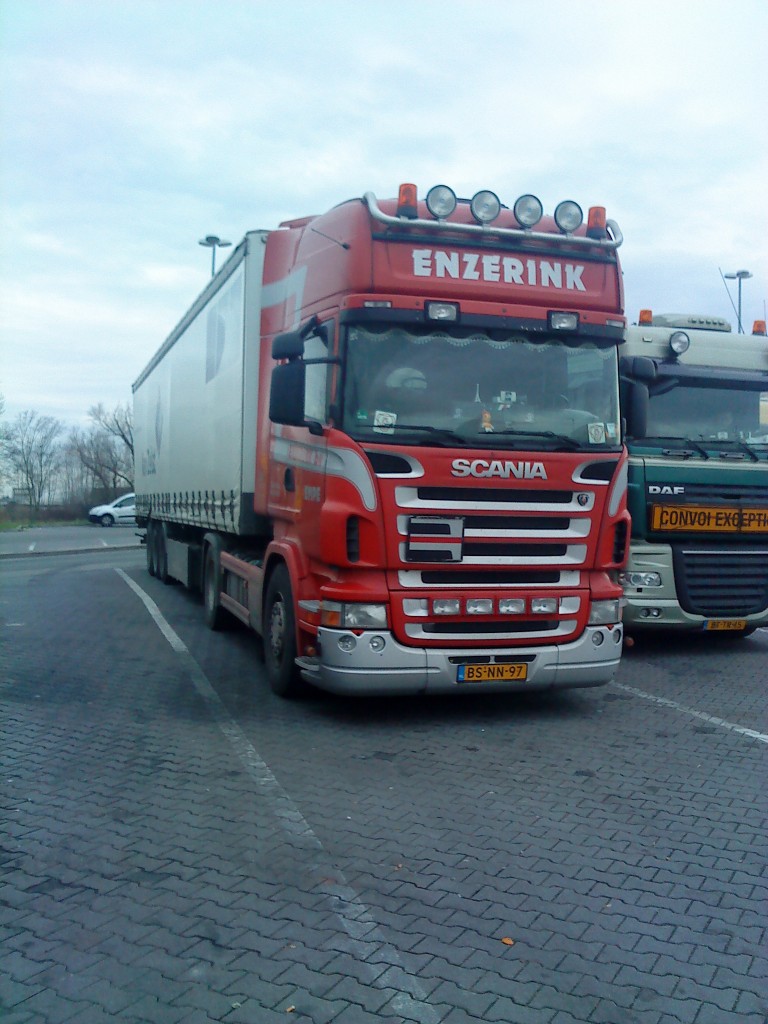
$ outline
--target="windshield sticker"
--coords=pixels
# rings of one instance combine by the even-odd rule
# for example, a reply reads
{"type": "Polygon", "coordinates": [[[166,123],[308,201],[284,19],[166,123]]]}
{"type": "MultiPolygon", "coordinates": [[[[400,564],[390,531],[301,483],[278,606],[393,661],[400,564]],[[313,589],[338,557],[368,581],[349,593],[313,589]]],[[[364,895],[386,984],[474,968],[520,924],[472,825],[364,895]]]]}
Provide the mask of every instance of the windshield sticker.
{"type": "Polygon", "coordinates": [[[397,413],[376,409],[374,416],[373,430],[380,432],[392,434],[397,421],[397,413]]]}
{"type": "Polygon", "coordinates": [[[589,424],[588,425],[588,436],[590,444],[604,444],[606,440],[606,432],[604,423],[600,422],[594,422],[589,424]]]}

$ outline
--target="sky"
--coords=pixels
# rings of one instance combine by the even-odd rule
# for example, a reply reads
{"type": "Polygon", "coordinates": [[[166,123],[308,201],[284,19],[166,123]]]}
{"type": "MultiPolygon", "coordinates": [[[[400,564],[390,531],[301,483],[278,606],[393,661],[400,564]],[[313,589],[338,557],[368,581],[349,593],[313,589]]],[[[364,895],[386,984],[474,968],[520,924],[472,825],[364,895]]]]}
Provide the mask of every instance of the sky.
{"type": "Polygon", "coordinates": [[[433,184],[447,183],[462,197],[489,187],[509,206],[524,192],[539,195],[548,214],[562,198],[605,207],[625,236],[621,249],[627,317],[635,323],[640,309],[719,315],[736,324],[737,282],[725,283],[720,272],[751,271],[741,290],[744,330],[764,315],[768,289],[768,60],[768,3],[761,0],[174,0],[0,0],[0,387],[7,423],[28,409],[60,419],[66,426],[87,426],[89,408],[130,403],[132,383],[210,278],[211,253],[197,242],[211,233],[236,243],[252,228],[274,228],[283,220],[320,212],[369,190],[380,198],[395,195],[399,182],[415,182],[422,197],[433,184]]]}

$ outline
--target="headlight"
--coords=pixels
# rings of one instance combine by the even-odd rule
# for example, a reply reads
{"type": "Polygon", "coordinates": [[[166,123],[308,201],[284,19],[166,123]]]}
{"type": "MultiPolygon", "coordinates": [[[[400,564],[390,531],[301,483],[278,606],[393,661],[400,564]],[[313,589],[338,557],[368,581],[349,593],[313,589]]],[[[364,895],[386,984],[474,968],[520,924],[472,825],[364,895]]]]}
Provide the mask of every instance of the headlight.
{"type": "Polygon", "coordinates": [[[503,615],[521,614],[525,614],[525,599],[511,598],[504,598],[499,600],[499,613],[503,615]]]}
{"type": "Polygon", "coordinates": [[[555,209],[554,218],[557,225],[560,230],[565,233],[572,233],[580,227],[583,221],[583,213],[581,208],[577,203],[568,200],[560,203],[555,209]]]}
{"type": "Polygon", "coordinates": [[[619,583],[625,587],[660,587],[662,583],[661,573],[655,572],[625,571],[619,573],[619,583]]]}
{"type": "Polygon", "coordinates": [[[531,614],[551,614],[557,612],[558,606],[558,602],[556,598],[533,598],[531,601],[531,614]]]}
{"type": "Polygon", "coordinates": [[[433,614],[438,615],[459,615],[461,608],[459,599],[434,599],[432,606],[433,614]]]}
{"type": "Polygon", "coordinates": [[[591,606],[589,618],[589,625],[613,624],[621,621],[621,599],[613,599],[611,600],[603,600],[593,601],[591,606]]]}
{"type": "Polygon", "coordinates": [[[524,228],[531,228],[537,224],[541,219],[543,215],[543,208],[542,204],[538,198],[530,194],[526,194],[518,198],[515,203],[513,209],[513,213],[519,225],[524,228]]]}
{"type": "Polygon", "coordinates": [[[474,218],[481,224],[486,224],[492,222],[498,217],[501,210],[501,204],[499,199],[494,192],[483,190],[475,194],[470,203],[470,209],[474,218]]]}
{"type": "Polygon", "coordinates": [[[329,601],[323,601],[321,615],[321,624],[333,628],[358,629],[372,628],[377,629],[385,629],[387,625],[387,615],[386,606],[382,604],[354,603],[344,603],[329,601]]]}
{"type": "Polygon", "coordinates": [[[455,210],[457,203],[457,199],[455,193],[448,186],[442,185],[438,185],[431,188],[427,194],[426,199],[426,204],[429,211],[436,219],[445,219],[455,210]]]}
{"type": "Polygon", "coordinates": [[[493,599],[481,598],[467,598],[466,607],[467,614],[492,614],[494,609],[494,604],[493,599]]]}
{"type": "Polygon", "coordinates": [[[669,345],[672,352],[676,355],[680,355],[686,352],[690,345],[690,338],[684,331],[677,331],[672,333],[669,340],[669,345]]]}

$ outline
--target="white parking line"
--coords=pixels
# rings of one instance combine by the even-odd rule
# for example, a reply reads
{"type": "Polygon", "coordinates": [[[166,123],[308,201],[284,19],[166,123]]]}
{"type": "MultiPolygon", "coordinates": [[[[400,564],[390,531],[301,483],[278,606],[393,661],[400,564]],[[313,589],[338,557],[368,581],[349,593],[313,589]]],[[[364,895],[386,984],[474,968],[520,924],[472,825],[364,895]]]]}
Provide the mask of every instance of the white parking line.
{"type": "Polygon", "coordinates": [[[666,698],[653,695],[625,684],[613,683],[615,687],[633,695],[663,706],[668,707],[695,718],[759,741],[768,744],[768,735],[747,728],[717,717],[693,709],[666,698]]]}
{"type": "Polygon", "coordinates": [[[378,971],[371,972],[370,984],[387,989],[399,988],[389,1001],[396,1015],[421,1024],[439,1024],[440,1018],[417,979],[402,966],[398,952],[388,943],[371,913],[334,864],[302,814],[229,713],[210,682],[181,639],[175,632],[150,596],[121,569],[115,568],[116,572],[140,598],[154,621],[182,662],[196,689],[248,775],[257,785],[271,805],[273,813],[294,847],[300,845],[312,858],[312,869],[316,877],[315,890],[327,896],[336,917],[349,937],[356,956],[361,961],[387,962],[391,968],[382,974],[378,971]]]}

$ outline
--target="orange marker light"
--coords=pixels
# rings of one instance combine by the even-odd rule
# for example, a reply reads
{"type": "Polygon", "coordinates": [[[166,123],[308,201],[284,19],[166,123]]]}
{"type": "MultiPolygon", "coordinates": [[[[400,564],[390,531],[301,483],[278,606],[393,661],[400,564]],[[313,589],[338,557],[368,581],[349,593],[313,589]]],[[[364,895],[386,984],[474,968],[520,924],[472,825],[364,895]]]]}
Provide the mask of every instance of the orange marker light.
{"type": "Polygon", "coordinates": [[[651,325],[653,317],[652,310],[648,309],[640,309],[638,324],[651,325]]]}
{"type": "Polygon", "coordinates": [[[587,236],[595,239],[607,237],[606,220],[606,209],[603,207],[591,207],[588,212],[587,231],[587,236]]]}
{"type": "Polygon", "coordinates": [[[397,216],[414,219],[418,217],[417,198],[417,185],[409,183],[404,183],[399,186],[397,216]]]}
{"type": "Polygon", "coordinates": [[[752,335],[766,336],[766,320],[755,320],[753,326],[752,335]]]}

